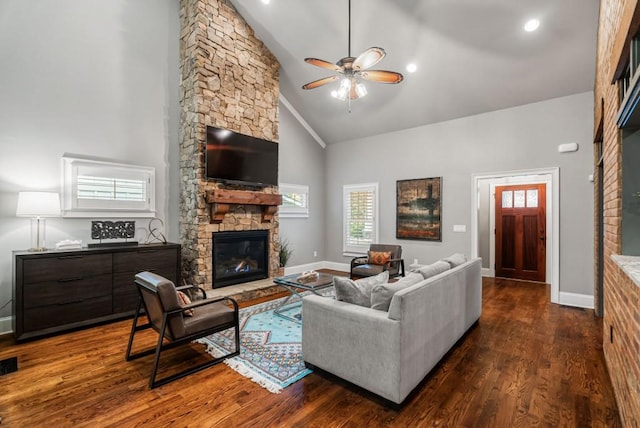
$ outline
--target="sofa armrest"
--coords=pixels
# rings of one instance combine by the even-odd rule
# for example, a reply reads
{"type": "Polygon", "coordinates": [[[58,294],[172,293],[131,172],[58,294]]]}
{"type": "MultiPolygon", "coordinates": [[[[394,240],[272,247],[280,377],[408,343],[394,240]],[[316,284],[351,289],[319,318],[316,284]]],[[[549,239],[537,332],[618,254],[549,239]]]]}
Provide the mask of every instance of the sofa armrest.
{"type": "Polygon", "coordinates": [[[302,347],[303,359],[307,362],[395,402],[399,402],[398,387],[400,379],[401,350],[400,341],[401,325],[399,321],[390,320],[386,312],[376,310],[324,297],[310,295],[303,298],[302,311],[302,347]]]}

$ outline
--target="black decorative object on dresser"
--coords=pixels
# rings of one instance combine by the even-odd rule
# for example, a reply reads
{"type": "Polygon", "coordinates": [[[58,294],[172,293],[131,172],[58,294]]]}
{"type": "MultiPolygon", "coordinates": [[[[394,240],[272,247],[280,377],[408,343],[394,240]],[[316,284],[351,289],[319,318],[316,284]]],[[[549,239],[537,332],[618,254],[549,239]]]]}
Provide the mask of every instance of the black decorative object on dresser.
{"type": "Polygon", "coordinates": [[[104,247],[124,245],[133,245],[138,243],[136,242],[128,240],[135,238],[135,221],[91,221],[91,238],[101,241],[98,243],[92,243],[88,244],[89,248],[96,247],[104,247]],[[115,239],[124,239],[124,241],[108,241],[103,243],[102,240],[112,240],[115,239]]]}
{"type": "Polygon", "coordinates": [[[13,324],[14,338],[19,341],[131,316],[135,311],[138,297],[134,281],[135,274],[142,271],[151,271],[167,278],[176,283],[180,283],[180,244],[160,244],[138,245],[127,247],[116,246],[65,251],[54,251],[38,253],[23,251],[14,251],[13,324]]]}

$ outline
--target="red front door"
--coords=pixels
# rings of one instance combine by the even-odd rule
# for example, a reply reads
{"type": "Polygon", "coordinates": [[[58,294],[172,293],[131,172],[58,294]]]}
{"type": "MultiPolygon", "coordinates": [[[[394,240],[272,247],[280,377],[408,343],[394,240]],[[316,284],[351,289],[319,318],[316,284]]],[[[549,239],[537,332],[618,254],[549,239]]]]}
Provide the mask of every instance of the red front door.
{"type": "Polygon", "coordinates": [[[495,222],[496,226],[495,235],[496,260],[495,273],[497,277],[503,277],[534,281],[545,282],[546,264],[546,184],[533,184],[529,185],[505,186],[495,187],[495,222]]]}

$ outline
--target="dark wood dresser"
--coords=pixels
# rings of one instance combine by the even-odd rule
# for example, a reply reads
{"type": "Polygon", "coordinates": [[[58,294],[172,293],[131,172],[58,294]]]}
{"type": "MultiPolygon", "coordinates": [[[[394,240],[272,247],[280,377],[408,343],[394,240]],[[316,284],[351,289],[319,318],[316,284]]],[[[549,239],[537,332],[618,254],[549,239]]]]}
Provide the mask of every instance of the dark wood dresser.
{"type": "Polygon", "coordinates": [[[38,252],[14,251],[13,322],[14,337],[18,341],[29,339],[130,316],[134,313],[137,303],[137,291],[133,282],[135,274],[141,271],[151,271],[167,278],[179,286],[180,270],[180,244],[168,244],[102,247],[77,250],[38,252]]]}

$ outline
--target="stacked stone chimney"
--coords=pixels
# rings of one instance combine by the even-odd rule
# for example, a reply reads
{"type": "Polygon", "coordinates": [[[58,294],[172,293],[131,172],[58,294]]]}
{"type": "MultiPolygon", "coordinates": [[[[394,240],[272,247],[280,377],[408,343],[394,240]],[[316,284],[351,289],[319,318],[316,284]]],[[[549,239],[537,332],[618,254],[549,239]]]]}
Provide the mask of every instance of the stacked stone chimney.
{"type": "MultiPolygon", "coordinates": [[[[261,206],[233,204],[220,223],[212,222],[209,205],[205,200],[206,192],[219,188],[234,190],[252,190],[239,185],[231,186],[204,180],[206,138],[206,126],[213,126],[272,141],[278,141],[279,63],[227,0],[182,0],[180,13],[181,27],[180,53],[181,59],[181,108],[180,165],[181,182],[180,209],[180,238],[182,246],[182,275],[185,280],[208,289],[212,286],[212,233],[220,231],[245,230],[269,230],[270,241],[269,258],[269,276],[275,276],[279,265],[279,220],[277,214],[269,221],[263,221],[261,206]]],[[[277,193],[277,187],[265,187],[259,191],[269,194],[277,193]]]]}

